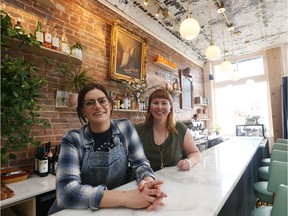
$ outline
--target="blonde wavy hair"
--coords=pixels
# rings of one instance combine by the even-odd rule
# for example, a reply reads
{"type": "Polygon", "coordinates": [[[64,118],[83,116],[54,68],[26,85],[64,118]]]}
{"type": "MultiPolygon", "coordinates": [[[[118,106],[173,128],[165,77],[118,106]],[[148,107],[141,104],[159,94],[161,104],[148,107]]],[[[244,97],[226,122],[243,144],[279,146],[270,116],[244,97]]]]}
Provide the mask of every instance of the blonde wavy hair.
{"type": "Polygon", "coordinates": [[[172,98],[168,90],[164,89],[157,89],[149,95],[148,106],[146,116],[145,124],[151,127],[152,127],[154,119],[153,116],[150,111],[151,101],[156,98],[167,99],[169,102],[171,106],[171,109],[169,114],[167,117],[167,121],[166,126],[169,132],[170,133],[174,133],[178,134],[178,132],[175,126],[176,126],[176,123],[174,118],[173,103],[172,98]]]}

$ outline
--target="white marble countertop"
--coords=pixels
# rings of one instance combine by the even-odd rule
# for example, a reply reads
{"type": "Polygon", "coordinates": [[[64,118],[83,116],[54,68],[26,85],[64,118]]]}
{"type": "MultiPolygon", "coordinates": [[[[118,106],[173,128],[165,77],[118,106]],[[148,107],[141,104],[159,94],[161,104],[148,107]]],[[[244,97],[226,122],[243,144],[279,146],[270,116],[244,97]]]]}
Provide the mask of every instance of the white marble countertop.
{"type": "Polygon", "coordinates": [[[29,198],[34,197],[40,194],[55,190],[56,180],[55,176],[50,174],[48,176],[44,177],[40,177],[34,174],[31,174],[26,180],[13,183],[7,184],[8,187],[13,190],[15,195],[12,197],[1,201],[1,208],[6,206],[7,205],[15,203],[29,198]]]}
{"type": "MultiPolygon", "coordinates": [[[[255,153],[263,137],[235,137],[209,149],[201,152],[201,161],[189,171],[180,171],[175,167],[165,168],[156,172],[157,178],[164,180],[163,190],[168,194],[168,198],[164,199],[165,207],[159,207],[154,211],[148,213],[145,209],[139,210],[135,210],[124,208],[118,208],[100,209],[93,211],[89,209],[79,210],[66,209],[56,213],[55,216],[83,216],[87,215],[108,216],[138,216],[147,215],[168,216],[183,215],[208,216],[217,215],[223,206],[239,180],[255,153]]],[[[136,188],[136,183],[132,182],[118,188],[122,189],[136,188]]]]}

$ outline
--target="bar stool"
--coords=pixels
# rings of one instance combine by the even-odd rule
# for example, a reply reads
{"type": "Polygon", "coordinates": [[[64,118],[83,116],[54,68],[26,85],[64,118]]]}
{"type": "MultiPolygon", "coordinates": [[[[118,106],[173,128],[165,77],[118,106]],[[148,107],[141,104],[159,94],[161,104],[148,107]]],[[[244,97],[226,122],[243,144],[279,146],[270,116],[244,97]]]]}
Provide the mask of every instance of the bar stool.
{"type": "MultiPolygon", "coordinates": [[[[287,144],[279,143],[274,143],[273,147],[272,148],[272,152],[274,149],[279,150],[288,151],[288,146],[287,144]]],[[[264,158],[263,160],[262,158],[261,165],[264,166],[269,166],[271,159],[272,158],[264,158]]]]}
{"type": "Polygon", "coordinates": [[[288,186],[286,185],[281,184],[278,188],[275,196],[275,200],[273,206],[263,206],[253,210],[250,215],[251,216],[287,216],[287,202],[288,186]]]}
{"type": "Polygon", "coordinates": [[[276,143],[288,144],[288,139],[280,138],[279,137],[276,141],[276,143]]]}
{"type": "Polygon", "coordinates": [[[254,183],[253,187],[254,189],[254,194],[258,199],[259,200],[255,203],[257,208],[260,206],[264,205],[273,204],[274,194],[276,191],[280,184],[288,185],[287,178],[288,163],[286,162],[277,161],[273,161],[271,165],[271,171],[268,182],[266,181],[262,181],[254,183]]]}
{"type": "MultiPolygon", "coordinates": [[[[272,162],[275,160],[279,161],[288,162],[288,151],[283,151],[274,149],[271,154],[271,161],[269,166],[263,166],[259,168],[258,169],[258,176],[260,179],[268,181],[270,173],[271,163],[272,162]]],[[[288,148],[288,145],[286,145],[287,146],[288,148]]]]}

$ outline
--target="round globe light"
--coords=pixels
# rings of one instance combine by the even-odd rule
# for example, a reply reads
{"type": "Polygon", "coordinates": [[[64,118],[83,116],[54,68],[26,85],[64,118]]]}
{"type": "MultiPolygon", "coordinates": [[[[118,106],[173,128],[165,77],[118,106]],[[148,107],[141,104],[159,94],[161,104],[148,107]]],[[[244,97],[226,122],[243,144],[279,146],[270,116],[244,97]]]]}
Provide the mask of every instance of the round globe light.
{"type": "Polygon", "coordinates": [[[232,64],[228,61],[225,59],[220,65],[220,70],[223,72],[228,72],[232,70],[232,64]]]}
{"type": "Polygon", "coordinates": [[[215,60],[219,58],[220,58],[221,54],[221,51],[219,47],[213,44],[211,44],[206,50],[205,54],[207,59],[211,60],[215,60]]]}
{"type": "Polygon", "coordinates": [[[200,26],[197,20],[194,19],[190,17],[187,17],[180,25],[179,32],[180,30],[180,35],[186,40],[191,40],[197,37],[200,31],[200,26]]]}

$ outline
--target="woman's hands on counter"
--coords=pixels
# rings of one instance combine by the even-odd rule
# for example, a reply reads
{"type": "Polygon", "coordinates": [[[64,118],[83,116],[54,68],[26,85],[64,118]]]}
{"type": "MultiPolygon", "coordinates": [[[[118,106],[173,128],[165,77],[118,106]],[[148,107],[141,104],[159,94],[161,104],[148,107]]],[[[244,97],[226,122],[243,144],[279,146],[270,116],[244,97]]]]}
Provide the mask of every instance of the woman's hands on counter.
{"type": "Polygon", "coordinates": [[[164,204],[162,201],[163,197],[164,199],[168,195],[161,191],[161,186],[164,182],[161,180],[155,180],[151,178],[152,179],[151,181],[143,180],[139,183],[139,187],[136,189],[128,191],[124,194],[126,194],[125,202],[124,206],[131,208],[137,209],[140,208],[145,208],[148,210],[146,211],[151,211],[155,209],[159,206],[164,206],[164,204]]]}

